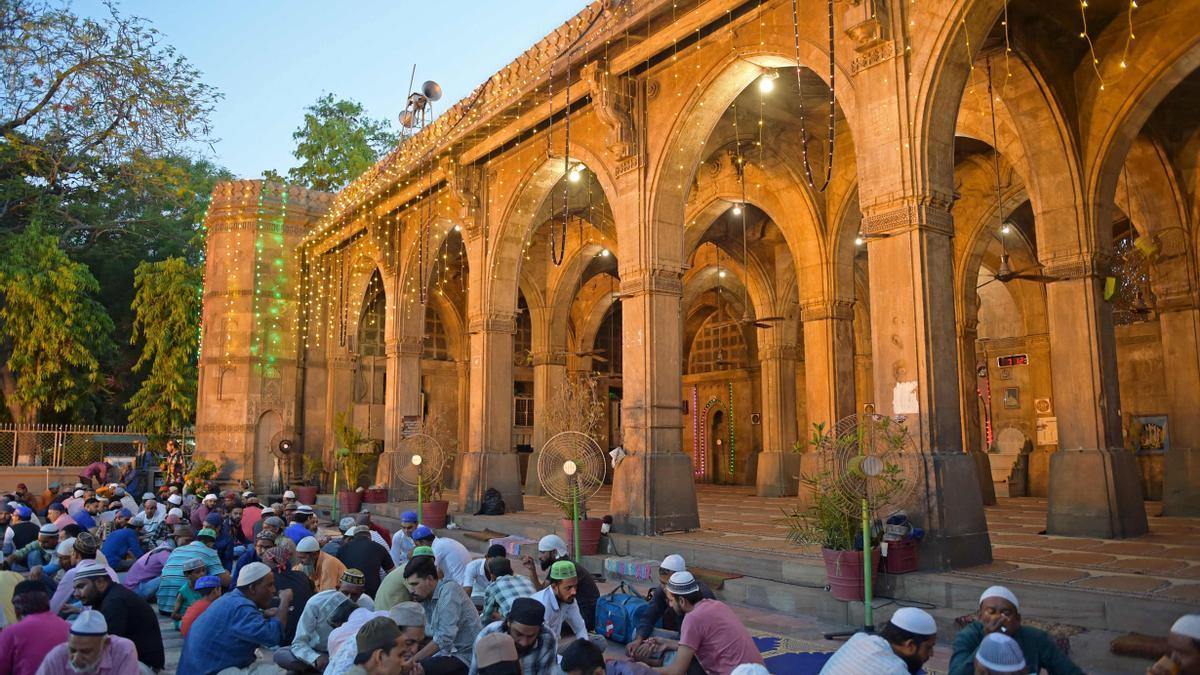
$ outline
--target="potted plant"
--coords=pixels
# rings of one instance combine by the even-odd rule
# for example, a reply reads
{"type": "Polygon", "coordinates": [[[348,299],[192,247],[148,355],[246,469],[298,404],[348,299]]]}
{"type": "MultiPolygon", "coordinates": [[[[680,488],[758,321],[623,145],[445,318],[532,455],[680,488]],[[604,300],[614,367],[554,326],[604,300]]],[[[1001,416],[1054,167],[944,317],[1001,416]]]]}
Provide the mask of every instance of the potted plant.
{"type": "Polygon", "coordinates": [[[334,434],[339,447],[335,453],[337,466],[345,483],[335,496],[338,509],[341,513],[352,513],[361,510],[362,493],[358,491],[359,481],[374,457],[369,450],[365,452],[361,449],[371,443],[363,433],[349,421],[349,415],[343,411],[335,417],[334,434]]]}
{"type": "MultiPolygon", "coordinates": [[[[603,523],[601,519],[587,517],[586,503],[582,498],[579,502],[579,556],[586,555],[594,555],[599,553],[601,532],[603,523]]],[[[572,548],[572,555],[576,554],[573,549],[574,534],[573,503],[569,501],[560,503],[563,512],[562,527],[564,541],[572,548]]]]}
{"type": "Polygon", "coordinates": [[[184,478],[185,491],[189,494],[197,494],[202,496],[211,491],[212,479],[217,475],[219,466],[214,462],[207,459],[197,459],[184,478]]]}
{"type": "Polygon", "coordinates": [[[323,469],[322,458],[318,455],[305,453],[300,456],[302,471],[300,478],[292,483],[290,487],[296,494],[297,499],[301,504],[315,505],[320,483],[320,473],[323,469]]]}
{"type": "Polygon", "coordinates": [[[444,528],[447,523],[449,502],[440,498],[442,489],[442,478],[421,484],[421,520],[423,524],[432,528],[444,528]]]}

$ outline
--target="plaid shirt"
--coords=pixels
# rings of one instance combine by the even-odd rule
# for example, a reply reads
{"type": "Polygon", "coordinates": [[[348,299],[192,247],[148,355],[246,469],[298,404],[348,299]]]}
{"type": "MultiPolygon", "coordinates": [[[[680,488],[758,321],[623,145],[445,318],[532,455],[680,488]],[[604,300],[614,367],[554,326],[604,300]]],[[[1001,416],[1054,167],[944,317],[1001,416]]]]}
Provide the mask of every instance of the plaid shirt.
{"type": "MultiPolygon", "coordinates": [[[[531,651],[520,658],[521,669],[522,675],[555,675],[559,672],[557,660],[557,640],[543,624],[538,639],[531,651]]],[[[503,632],[504,621],[496,621],[483,628],[476,639],[476,645],[484,635],[503,632]]],[[[478,675],[478,669],[473,651],[468,675],[478,675]]]]}
{"type": "Polygon", "coordinates": [[[538,591],[527,576],[507,575],[498,578],[485,590],[483,611],[481,613],[481,619],[485,622],[490,622],[494,612],[498,611],[501,617],[506,617],[515,599],[523,597],[529,597],[538,591]]]}

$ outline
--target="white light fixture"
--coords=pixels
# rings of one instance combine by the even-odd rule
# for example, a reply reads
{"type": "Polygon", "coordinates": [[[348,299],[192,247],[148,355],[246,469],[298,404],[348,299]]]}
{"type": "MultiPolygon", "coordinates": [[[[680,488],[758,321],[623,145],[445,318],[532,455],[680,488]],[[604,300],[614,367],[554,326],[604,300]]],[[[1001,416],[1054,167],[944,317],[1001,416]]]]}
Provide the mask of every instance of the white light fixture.
{"type": "Polygon", "coordinates": [[[570,182],[575,183],[580,182],[584,168],[583,164],[575,164],[568,173],[567,177],[570,182]]]}
{"type": "Polygon", "coordinates": [[[1005,223],[1001,228],[1001,230],[1000,230],[1002,234],[1009,234],[1011,231],[1011,227],[1009,224],[1005,223]]]}
{"type": "Polygon", "coordinates": [[[725,270],[720,270],[718,273],[719,278],[725,278],[727,273],[725,270]]]}
{"type": "Polygon", "coordinates": [[[760,92],[764,94],[772,92],[775,87],[775,80],[778,76],[778,73],[774,71],[767,71],[758,79],[758,88],[760,92]]]}
{"type": "Polygon", "coordinates": [[[742,206],[735,203],[732,209],[732,214],[736,216],[741,215],[742,211],[742,206]]]}
{"type": "Polygon", "coordinates": [[[854,241],[855,245],[857,246],[861,246],[863,245],[865,240],[862,236],[857,236],[854,241]]]}
{"type": "Polygon", "coordinates": [[[610,251],[606,248],[602,249],[599,255],[602,257],[607,257],[610,255],[610,251]]]}
{"type": "Polygon", "coordinates": [[[568,476],[572,476],[576,474],[577,470],[577,466],[575,462],[571,460],[567,460],[563,465],[563,469],[564,473],[568,476]]]}
{"type": "Polygon", "coordinates": [[[462,228],[460,224],[455,224],[452,229],[456,232],[461,232],[462,228]]]}
{"type": "Polygon", "coordinates": [[[413,454],[411,461],[414,466],[420,466],[423,461],[421,455],[413,454]]]}

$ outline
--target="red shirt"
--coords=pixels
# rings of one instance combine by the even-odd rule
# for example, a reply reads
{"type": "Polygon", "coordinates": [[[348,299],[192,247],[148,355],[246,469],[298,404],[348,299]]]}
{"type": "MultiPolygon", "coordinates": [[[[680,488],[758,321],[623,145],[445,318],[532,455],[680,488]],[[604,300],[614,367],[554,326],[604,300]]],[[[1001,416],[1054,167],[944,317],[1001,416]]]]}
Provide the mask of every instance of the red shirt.
{"type": "Polygon", "coordinates": [[[27,616],[0,631],[0,675],[35,675],[43,660],[56,646],[66,643],[69,633],[69,623],[50,612],[43,612],[27,616]]]}
{"type": "Polygon", "coordinates": [[[180,624],[180,633],[185,639],[193,622],[211,605],[213,601],[206,598],[203,598],[192,603],[185,612],[180,624]]]}

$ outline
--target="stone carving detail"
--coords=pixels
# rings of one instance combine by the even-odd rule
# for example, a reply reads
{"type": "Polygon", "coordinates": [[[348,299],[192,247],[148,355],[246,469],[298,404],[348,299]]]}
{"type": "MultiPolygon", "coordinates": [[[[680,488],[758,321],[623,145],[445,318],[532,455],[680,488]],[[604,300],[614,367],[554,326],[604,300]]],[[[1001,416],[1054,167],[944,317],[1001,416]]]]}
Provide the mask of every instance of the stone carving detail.
{"type": "Polygon", "coordinates": [[[535,352],[531,354],[531,365],[534,366],[552,365],[565,366],[567,362],[567,356],[566,351],[545,351],[535,352]]]}
{"type": "Polygon", "coordinates": [[[635,101],[635,84],[631,78],[609,74],[607,64],[600,61],[592,61],[581,68],[581,78],[587,85],[595,111],[608,130],[606,142],[609,150],[620,160],[636,155],[639,152],[637,134],[633,116],[635,101]]]}
{"type": "Polygon", "coordinates": [[[866,69],[886,62],[894,58],[896,54],[896,46],[894,41],[888,40],[874,45],[864,50],[860,51],[859,55],[854,58],[851,64],[851,70],[852,74],[856,74],[866,69]]]}
{"type": "Polygon", "coordinates": [[[880,204],[876,204],[864,209],[861,230],[864,234],[896,234],[912,229],[921,229],[935,231],[949,236],[953,236],[953,219],[950,211],[951,197],[936,194],[917,197],[907,197],[880,204]]]}
{"type": "Polygon", "coordinates": [[[758,354],[761,361],[774,360],[781,360],[796,361],[800,359],[801,352],[797,344],[776,344],[774,345],[764,345],[759,348],[758,354]]]}
{"type": "Polygon", "coordinates": [[[802,303],[801,308],[801,321],[834,320],[853,320],[853,308],[855,304],[853,300],[818,300],[802,303]]]}
{"type": "Polygon", "coordinates": [[[647,270],[633,271],[621,278],[620,293],[625,296],[633,296],[651,294],[671,295],[682,296],[683,288],[683,273],[682,269],[658,266],[647,270]]]}
{"type": "Polygon", "coordinates": [[[1111,251],[1098,251],[1087,253],[1069,252],[1056,255],[1052,254],[1047,257],[1043,265],[1043,273],[1059,280],[1068,280],[1088,278],[1102,279],[1111,273],[1113,257],[1111,251]]]}
{"type": "Polygon", "coordinates": [[[393,354],[404,357],[421,356],[424,351],[424,342],[422,337],[418,336],[403,336],[393,342],[389,342],[385,347],[385,353],[389,356],[393,354]]]}
{"type": "Polygon", "coordinates": [[[479,212],[483,187],[484,173],[479,165],[465,165],[456,161],[443,164],[443,170],[447,178],[447,185],[453,197],[461,206],[459,216],[464,226],[469,229],[473,229],[477,225],[476,217],[479,212]]]}
{"type": "Polygon", "coordinates": [[[516,333],[515,313],[496,310],[472,315],[469,319],[468,326],[468,333],[475,334],[489,332],[516,333]]]}

